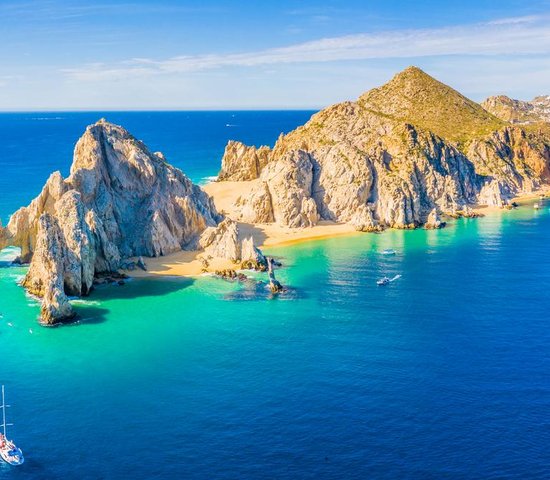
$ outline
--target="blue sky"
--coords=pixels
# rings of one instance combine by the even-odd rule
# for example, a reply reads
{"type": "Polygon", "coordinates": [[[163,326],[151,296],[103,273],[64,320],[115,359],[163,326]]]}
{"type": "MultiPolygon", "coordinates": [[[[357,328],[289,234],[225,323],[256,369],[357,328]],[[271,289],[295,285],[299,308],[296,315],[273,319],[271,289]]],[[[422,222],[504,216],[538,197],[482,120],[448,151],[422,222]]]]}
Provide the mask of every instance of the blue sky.
{"type": "Polygon", "coordinates": [[[122,1],[0,0],[0,110],[149,109],[317,108],[346,99],[356,98],[364,91],[387,81],[395,73],[412,63],[478,101],[491,94],[503,93],[526,100],[538,94],[550,94],[550,0],[539,1],[485,0],[453,2],[411,1],[207,1],[122,1]]]}

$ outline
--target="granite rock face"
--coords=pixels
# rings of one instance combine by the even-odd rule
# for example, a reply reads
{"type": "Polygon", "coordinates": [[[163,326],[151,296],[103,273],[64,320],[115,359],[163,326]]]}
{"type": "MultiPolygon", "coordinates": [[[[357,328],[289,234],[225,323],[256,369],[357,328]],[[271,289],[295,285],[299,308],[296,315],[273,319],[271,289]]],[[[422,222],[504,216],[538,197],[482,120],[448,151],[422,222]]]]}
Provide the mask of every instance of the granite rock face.
{"type": "Polygon", "coordinates": [[[133,137],[123,128],[102,120],[88,127],[76,145],[69,178],[63,179],[59,171],[51,175],[39,196],[27,207],[23,207],[12,216],[8,225],[0,230],[0,248],[10,245],[21,246],[23,258],[32,263],[23,284],[31,291],[44,299],[42,320],[51,323],[70,317],[65,295],[86,295],[91,291],[94,274],[116,271],[125,258],[139,256],[160,256],[184,249],[196,248],[201,233],[209,226],[215,226],[220,219],[210,198],[180,171],[167,163],[162,155],[151,153],[144,144],[133,137]]]}
{"type": "Polygon", "coordinates": [[[41,318],[44,323],[51,324],[72,319],[75,314],[64,291],[65,262],[67,251],[62,231],[56,219],[48,213],[44,213],[39,219],[37,228],[36,247],[34,259],[22,284],[30,293],[43,298],[41,309],[41,318]]]}
{"type": "Polygon", "coordinates": [[[481,104],[486,110],[502,120],[515,124],[530,124],[538,122],[550,122],[550,95],[536,97],[531,101],[525,101],[513,99],[504,95],[498,95],[486,99],[481,104]]]}
{"type": "Polygon", "coordinates": [[[263,265],[267,266],[265,258],[260,250],[255,244],[252,236],[242,238],[236,221],[226,218],[215,227],[210,227],[205,230],[200,238],[199,245],[204,251],[204,255],[230,260],[235,263],[240,262],[245,266],[250,266],[257,269],[263,265]]]}
{"type": "Polygon", "coordinates": [[[237,223],[226,217],[218,226],[207,228],[202,235],[199,242],[199,246],[204,250],[206,254],[215,257],[228,259],[236,263],[241,257],[241,248],[238,236],[238,230],[237,223]]]}
{"type": "MultiPolygon", "coordinates": [[[[360,231],[375,231],[386,227],[412,228],[433,220],[433,212],[452,215],[477,205],[504,205],[515,195],[528,193],[550,183],[550,129],[528,130],[500,120],[475,103],[415,67],[409,67],[383,86],[365,93],[356,102],[346,102],[329,107],[314,115],[306,124],[279,138],[260,171],[258,184],[250,194],[237,201],[239,221],[264,223],[274,222],[291,227],[306,227],[314,225],[320,220],[351,223],[360,231]]],[[[225,162],[224,175],[231,177],[230,164],[225,162]]],[[[234,179],[242,175],[236,170],[234,179]]]]}
{"type": "Polygon", "coordinates": [[[434,208],[430,213],[424,225],[425,229],[437,229],[441,228],[445,226],[445,223],[441,221],[441,220],[438,213],[436,208],[434,208]]]}
{"type": "Polygon", "coordinates": [[[230,141],[227,145],[222,160],[222,167],[217,180],[224,181],[241,181],[252,180],[258,178],[261,171],[267,164],[270,150],[269,147],[263,146],[259,148],[247,146],[240,142],[230,141]]]}

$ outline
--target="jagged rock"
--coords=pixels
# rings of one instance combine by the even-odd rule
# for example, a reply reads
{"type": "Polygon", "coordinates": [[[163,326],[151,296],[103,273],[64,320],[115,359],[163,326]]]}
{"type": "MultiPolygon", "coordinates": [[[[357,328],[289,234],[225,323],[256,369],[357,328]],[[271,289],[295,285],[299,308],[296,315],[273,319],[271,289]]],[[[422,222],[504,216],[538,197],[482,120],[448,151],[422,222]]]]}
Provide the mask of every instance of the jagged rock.
{"type": "Polygon", "coordinates": [[[252,223],[269,223],[274,221],[283,225],[291,227],[307,227],[315,225],[320,220],[316,204],[312,196],[313,165],[308,154],[302,151],[296,151],[288,154],[276,162],[267,164],[260,177],[261,181],[255,189],[246,197],[237,199],[237,205],[240,210],[240,220],[252,223]]]}
{"type": "Polygon", "coordinates": [[[267,182],[262,181],[245,197],[239,197],[235,203],[239,210],[239,220],[248,223],[271,223],[275,221],[271,200],[271,196],[267,182]]]}
{"type": "MultiPolygon", "coordinates": [[[[386,226],[396,228],[414,228],[424,223],[434,208],[453,216],[461,216],[458,205],[505,204],[515,195],[533,192],[541,186],[550,184],[550,129],[529,130],[510,125],[492,115],[479,105],[415,67],[409,67],[385,85],[367,92],[355,102],[346,102],[329,107],[316,114],[304,125],[278,139],[260,174],[260,181],[250,195],[238,200],[239,219],[250,222],[273,222],[292,227],[306,227],[316,224],[318,219],[352,223],[360,231],[386,226]],[[373,217],[365,210],[367,205],[373,217]]],[[[475,214],[466,209],[466,216],[475,214]]]]}
{"type": "Polygon", "coordinates": [[[276,162],[268,164],[262,173],[261,178],[266,184],[269,190],[271,211],[261,212],[256,217],[267,217],[272,216],[275,221],[283,225],[291,227],[309,227],[315,225],[319,218],[315,201],[312,197],[313,169],[313,164],[308,154],[300,149],[289,153],[276,162]]]}
{"type": "Polygon", "coordinates": [[[281,293],[285,290],[283,286],[275,277],[274,269],[275,263],[272,258],[267,258],[268,268],[268,273],[269,283],[270,289],[273,294],[281,293]]]}
{"type": "Polygon", "coordinates": [[[42,298],[41,315],[42,322],[46,324],[52,324],[69,320],[74,318],[75,314],[64,290],[65,268],[65,261],[67,252],[62,231],[56,219],[50,213],[43,213],[38,220],[35,244],[35,251],[31,265],[27,274],[21,284],[32,294],[42,298]]]}
{"type": "Polygon", "coordinates": [[[121,264],[120,268],[123,270],[134,271],[136,268],[136,262],[132,261],[122,261],[121,264]]]}
{"type": "Polygon", "coordinates": [[[504,207],[507,203],[506,198],[501,186],[500,182],[496,180],[492,180],[492,181],[485,184],[481,189],[478,198],[478,203],[481,205],[504,207]]]}
{"type": "Polygon", "coordinates": [[[357,231],[368,232],[378,232],[383,230],[383,227],[376,222],[373,215],[372,210],[365,205],[361,205],[352,216],[350,220],[350,224],[354,226],[357,231]]]}
{"type": "Polygon", "coordinates": [[[499,181],[502,200],[507,200],[515,195],[530,193],[539,189],[542,184],[548,184],[550,180],[550,134],[528,131],[516,126],[511,126],[492,133],[489,137],[480,140],[476,139],[471,142],[467,149],[468,157],[476,164],[477,170],[480,174],[499,181]]]}
{"type": "Polygon", "coordinates": [[[550,122],[550,96],[542,96],[536,97],[531,101],[525,101],[513,99],[504,95],[498,95],[486,99],[481,104],[486,110],[502,120],[515,124],[529,124],[539,122],[550,122]]]}
{"type": "Polygon", "coordinates": [[[267,163],[270,150],[266,145],[259,148],[246,146],[240,142],[230,141],[227,145],[222,160],[222,167],[217,180],[224,181],[237,181],[252,180],[258,178],[262,170],[267,163]]]}
{"type": "Polygon", "coordinates": [[[469,206],[465,205],[460,212],[460,215],[466,218],[474,218],[483,217],[484,215],[474,210],[469,206]]]}
{"type": "Polygon", "coordinates": [[[240,260],[241,256],[241,248],[238,237],[238,228],[236,222],[226,217],[217,227],[210,227],[205,230],[200,239],[199,246],[204,249],[206,254],[215,257],[227,259],[236,262],[240,260]]]}
{"type": "Polygon", "coordinates": [[[208,227],[216,225],[219,217],[210,198],[180,171],[167,163],[162,155],[151,153],[144,144],[137,140],[121,127],[102,120],[88,127],[76,145],[69,178],[63,179],[59,171],[51,175],[39,196],[27,207],[23,207],[12,216],[7,226],[0,229],[0,248],[10,245],[22,247],[22,261],[33,258],[24,284],[30,290],[38,290],[38,295],[46,298],[47,290],[35,288],[45,281],[47,255],[35,255],[39,226],[43,237],[51,236],[63,261],[56,266],[56,287],[51,287],[49,296],[56,307],[44,312],[42,320],[54,321],[58,312],[60,319],[66,318],[67,309],[59,291],[72,295],[87,295],[92,287],[94,275],[117,271],[123,260],[137,256],[160,256],[180,250],[196,248],[200,234],[208,227]],[[47,223],[41,220],[46,213],[47,223]]]}
{"type": "Polygon", "coordinates": [[[242,241],[241,248],[241,268],[246,269],[251,269],[255,270],[264,271],[267,269],[267,261],[261,250],[254,245],[254,241],[252,235],[242,241]]]}
{"type": "MultiPolygon", "coordinates": [[[[199,246],[204,250],[204,254],[201,258],[211,258],[215,257],[230,260],[235,263],[240,262],[242,268],[261,270],[267,269],[267,262],[260,249],[256,247],[252,236],[246,238],[241,241],[238,226],[236,222],[226,217],[217,227],[207,228],[202,235],[199,242],[199,246]]],[[[205,259],[206,265],[203,264],[203,268],[207,268],[208,261],[205,259]]]]}
{"type": "Polygon", "coordinates": [[[223,270],[217,270],[215,271],[215,275],[223,279],[228,280],[234,280],[243,281],[247,280],[247,278],[245,274],[236,272],[235,270],[231,269],[227,269],[223,270]]]}
{"type": "Polygon", "coordinates": [[[442,222],[440,218],[436,208],[434,208],[430,213],[424,225],[425,229],[437,229],[442,228],[445,226],[445,222],[442,222]]]}
{"type": "Polygon", "coordinates": [[[147,267],[145,262],[142,256],[139,256],[137,263],[136,261],[136,266],[142,270],[145,271],[147,271],[147,267]]]}

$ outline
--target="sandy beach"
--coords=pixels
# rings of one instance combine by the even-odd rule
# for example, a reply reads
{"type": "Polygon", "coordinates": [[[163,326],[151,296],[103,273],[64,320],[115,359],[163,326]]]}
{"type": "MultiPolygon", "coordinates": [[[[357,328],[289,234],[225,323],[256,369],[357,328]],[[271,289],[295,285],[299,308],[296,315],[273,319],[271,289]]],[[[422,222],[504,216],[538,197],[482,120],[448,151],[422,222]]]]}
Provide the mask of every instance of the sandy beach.
{"type": "MultiPolygon", "coordinates": [[[[308,228],[291,228],[273,224],[253,224],[238,222],[239,233],[241,238],[252,236],[256,245],[261,248],[294,244],[301,242],[331,238],[340,236],[361,235],[350,224],[339,224],[328,221],[321,221],[318,225],[308,228]]],[[[205,269],[201,259],[202,251],[182,251],[161,257],[145,259],[147,266],[147,271],[136,270],[125,272],[133,277],[186,276],[198,276],[204,273],[205,269]]],[[[239,197],[247,194],[259,180],[236,182],[212,182],[201,187],[213,198],[217,210],[232,218],[236,218],[235,202],[239,197]]],[[[240,265],[225,259],[209,258],[207,272],[228,269],[238,269],[240,265]]],[[[512,199],[519,204],[535,201],[542,194],[549,195],[547,190],[534,193],[512,199]]],[[[496,207],[475,207],[475,211],[484,214],[505,211],[501,208],[496,207]]]]}
{"type": "MultiPolygon", "coordinates": [[[[274,224],[253,224],[238,222],[239,233],[241,238],[253,237],[255,244],[261,248],[276,246],[287,245],[305,241],[322,239],[345,235],[358,234],[352,226],[347,224],[339,224],[328,221],[322,221],[317,225],[310,228],[289,228],[274,224]]],[[[197,251],[182,251],[161,257],[144,259],[147,265],[147,271],[135,270],[126,272],[130,277],[179,276],[198,276],[205,272],[204,266],[200,259],[203,252],[197,251]]],[[[231,218],[235,218],[236,214],[234,206],[235,201],[239,196],[246,195],[258,180],[243,182],[212,182],[202,187],[206,192],[213,197],[217,210],[227,215],[231,218]]],[[[208,259],[208,272],[227,269],[238,269],[240,265],[225,259],[208,259]]]]}

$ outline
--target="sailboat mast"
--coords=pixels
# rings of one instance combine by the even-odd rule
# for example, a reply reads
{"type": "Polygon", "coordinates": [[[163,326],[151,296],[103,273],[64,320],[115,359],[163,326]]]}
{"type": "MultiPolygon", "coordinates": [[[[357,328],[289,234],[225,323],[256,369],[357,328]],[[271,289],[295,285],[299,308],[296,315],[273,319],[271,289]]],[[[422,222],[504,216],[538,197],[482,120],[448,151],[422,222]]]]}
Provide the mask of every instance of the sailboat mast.
{"type": "Polygon", "coordinates": [[[3,431],[4,437],[6,440],[6,418],[5,407],[6,409],[5,402],[4,389],[4,385],[2,385],[2,416],[3,422],[2,427],[3,425],[3,431]]]}

